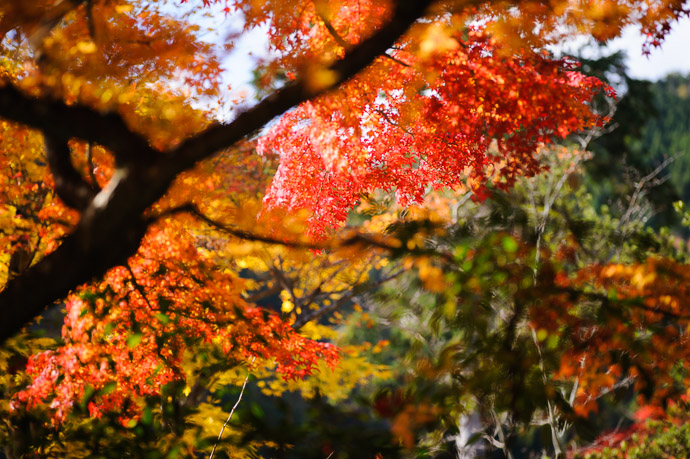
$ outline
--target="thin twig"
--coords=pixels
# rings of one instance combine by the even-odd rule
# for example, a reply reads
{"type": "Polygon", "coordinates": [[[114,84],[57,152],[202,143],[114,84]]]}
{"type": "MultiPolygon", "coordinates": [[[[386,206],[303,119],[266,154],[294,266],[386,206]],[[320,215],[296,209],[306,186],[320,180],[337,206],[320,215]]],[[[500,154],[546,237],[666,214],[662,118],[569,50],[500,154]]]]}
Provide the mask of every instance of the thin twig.
{"type": "Polygon", "coordinates": [[[96,29],[94,21],[93,6],[93,0],[86,0],[86,8],[87,24],[90,38],[93,42],[97,41],[96,33],[96,29]]]}
{"type": "MultiPolygon", "coordinates": [[[[338,45],[345,49],[349,49],[352,45],[340,36],[331,23],[326,17],[323,13],[322,9],[317,5],[315,5],[317,15],[321,20],[324,24],[326,28],[338,45]]],[[[385,51],[381,56],[389,59],[396,63],[405,67],[410,67],[410,65],[393,56],[388,54],[385,51]]]]}
{"type": "Polygon", "coordinates": [[[400,129],[409,135],[413,137],[415,137],[414,133],[413,133],[403,126],[398,123],[397,123],[390,119],[390,118],[383,110],[377,109],[378,110],[374,110],[381,115],[384,119],[386,121],[393,126],[394,126],[400,129]]]}
{"type": "Polygon", "coordinates": [[[620,235],[620,243],[612,246],[606,259],[606,263],[610,262],[616,254],[620,252],[623,241],[626,239],[627,233],[624,233],[625,226],[629,223],[635,211],[642,212],[640,201],[646,195],[646,191],[650,188],[661,184],[667,179],[656,179],[657,176],[670,164],[675,160],[676,156],[671,156],[666,158],[663,162],[647,175],[643,177],[635,183],[635,187],[625,212],[618,222],[614,234],[620,235]]]}
{"type": "Polygon", "coordinates": [[[334,39],[338,45],[346,49],[348,49],[351,45],[347,41],[343,39],[330,22],[326,17],[322,8],[319,4],[315,4],[316,13],[319,18],[324,24],[330,34],[334,39]]]}
{"type": "MultiPolygon", "coordinates": [[[[242,399],[244,391],[248,382],[250,375],[249,370],[246,377],[244,381],[238,398],[231,410],[228,417],[224,423],[222,427],[216,442],[213,447],[212,451],[208,459],[212,459],[218,444],[221,440],[225,429],[228,424],[232,418],[235,411],[242,399]]],[[[251,363],[254,363],[256,357],[253,357],[251,363]]]]}
{"type": "Polygon", "coordinates": [[[669,156],[660,165],[651,172],[636,183],[634,192],[627,210],[621,219],[619,225],[625,224],[630,218],[634,209],[634,206],[642,196],[645,186],[658,176],[669,164],[675,160],[675,156],[669,156]]]}
{"type": "Polygon", "coordinates": [[[559,179],[552,191],[547,189],[542,215],[536,214],[536,208],[532,197],[532,205],[537,219],[536,224],[537,239],[536,242],[535,257],[534,280],[536,284],[537,278],[538,268],[540,260],[540,248],[543,235],[545,231],[551,209],[566,182],[568,178],[577,168],[584,156],[578,154],[572,163],[559,179]]]}
{"type": "Polygon", "coordinates": [[[492,436],[485,435],[485,437],[492,445],[501,449],[507,459],[513,459],[512,453],[508,447],[505,434],[503,429],[502,424],[492,404],[490,408],[490,412],[494,421],[496,424],[496,429],[495,431],[499,438],[498,441],[492,436]]]}
{"type": "Polygon", "coordinates": [[[139,284],[129,263],[126,263],[125,266],[129,273],[131,277],[132,283],[137,290],[140,294],[148,306],[150,310],[154,309],[148,299],[142,286],[139,284]]]}
{"type": "MultiPolygon", "coordinates": [[[[564,455],[560,437],[558,430],[556,410],[547,392],[547,402],[548,424],[550,428],[552,445],[553,446],[556,458],[562,459],[564,455]]],[[[546,373],[544,359],[538,337],[534,327],[530,326],[531,334],[539,356],[539,365],[542,375],[542,380],[545,390],[548,386],[548,379],[546,373]]]]}
{"type": "Polygon", "coordinates": [[[380,56],[387,58],[396,63],[400,65],[408,68],[412,66],[411,65],[407,63],[406,63],[399,59],[387,53],[384,53],[380,56]]]}

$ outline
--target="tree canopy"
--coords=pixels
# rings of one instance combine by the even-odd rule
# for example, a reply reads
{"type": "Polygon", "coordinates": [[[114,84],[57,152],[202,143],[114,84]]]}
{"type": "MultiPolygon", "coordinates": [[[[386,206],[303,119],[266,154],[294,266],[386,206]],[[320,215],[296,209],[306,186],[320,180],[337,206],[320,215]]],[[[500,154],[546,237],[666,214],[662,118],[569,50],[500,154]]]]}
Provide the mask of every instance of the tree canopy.
{"type": "MultiPolygon", "coordinates": [[[[614,404],[604,396],[617,392],[660,408],[687,388],[686,259],[679,240],[664,232],[653,233],[637,220],[646,188],[667,163],[634,184],[627,208],[620,216],[601,211],[577,184],[591,141],[606,131],[617,95],[605,81],[583,72],[575,58],[554,56],[548,47],[580,34],[603,42],[618,36],[625,25],[639,24],[649,47],[659,46],[675,20],[690,11],[685,1],[518,1],[228,0],[195,4],[158,0],[0,1],[0,231],[1,254],[0,334],[5,455],[174,457],[206,454],[222,443],[220,454],[357,457],[431,453],[468,430],[458,426],[476,414],[488,427],[475,429],[472,437],[514,455],[517,431],[539,422],[548,429],[550,449],[563,456],[570,440],[589,439],[580,421],[614,404]],[[243,98],[226,87],[221,51],[258,32],[269,46],[253,67],[255,98],[243,98]],[[223,431],[238,407],[243,424],[223,443],[223,431]],[[248,371],[257,381],[247,412],[239,404],[249,380],[248,371]],[[403,381],[386,389],[366,389],[366,380],[403,381]],[[395,366],[396,356],[415,364],[408,370],[395,366]],[[219,111],[231,109],[232,120],[221,123],[219,111]],[[260,398],[284,394],[290,404],[260,398]],[[293,417],[294,431],[275,423],[293,417]],[[356,406],[357,397],[370,399],[367,406],[356,406]]],[[[611,426],[589,422],[591,433],[611,426]]]]}

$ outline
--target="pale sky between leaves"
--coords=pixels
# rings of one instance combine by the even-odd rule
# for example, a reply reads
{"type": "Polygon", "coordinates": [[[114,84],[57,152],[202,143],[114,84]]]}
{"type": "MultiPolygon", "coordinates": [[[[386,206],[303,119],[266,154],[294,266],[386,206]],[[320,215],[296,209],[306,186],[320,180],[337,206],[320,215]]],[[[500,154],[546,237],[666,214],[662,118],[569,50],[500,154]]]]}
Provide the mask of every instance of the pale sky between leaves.
{"type": "Polygon", "coordinates": [[[678,72],[684,75],[690,73],[690,19],[686,18],[674,24],[670,34],[659,48],[653,49],[648,57],[642,55],[642,46],[644,38],[640,33],[639,28],[627,28],[621,37],[611,42],[608,47],[613,51],[626,50],[628,57],[627,63],[630,70],[630,76],[641,79],[657,80],[672,72],[678,72]]]}
{"type": "MultiPolygon", "coordinates": [[[[627,27],[620,38],[613,40],[600,54],[607,55],[615,51],[621,50],[626,51],[630,77],[655,81],[674,71],[683,74],[690,74],[690,19],[686,18],[674,24],[671,31],[660,48],[652,49],[649,57],[642,54],[644,38],[637,27],[627,27]]],[[[251,85],[252,71],[257,57],[266,55],[267,47],[265,31],[255,30],[236,42],[233,52],[227,53],[220,52],[225,70],[223,76],[224,84],[232,86],[231,93],[248,95],[250,101],[254,91],[251,85]]],[[[215,31],[204,39],[219,44],[224,41],[222,31],[234,28],[241,28],[241,17],[237,13],[226,16],[217,5],[207,10],[203,22],[216,23],[209,28],[215,31]]],[[[238,108],[231,103],[218,108],[216,113],[221,120],[227,121],[232,118],[238,108]]],[[[584,41],[573,40],[568,46],[562,46],[561,51],[575,54],[584,41]]]]}

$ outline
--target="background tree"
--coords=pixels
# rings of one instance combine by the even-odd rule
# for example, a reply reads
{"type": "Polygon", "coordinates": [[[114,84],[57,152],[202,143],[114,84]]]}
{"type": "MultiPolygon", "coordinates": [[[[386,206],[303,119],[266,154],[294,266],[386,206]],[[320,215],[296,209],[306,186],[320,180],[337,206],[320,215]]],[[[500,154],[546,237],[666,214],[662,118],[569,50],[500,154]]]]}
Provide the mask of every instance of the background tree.
{"type": "Polygon", "coordinates": [[[550,174],[519,181],[511,193],[497,193],[480,205],[461,196],[440,196],[425,205],[438,211],[431,220],[418,220],[411,211],[395,228],[403,240],[409,237],[417,249],[405,255],[405,263],[414,268],[385,287],[363,307],[374,326],[368,329],[352,323],[349,333],[352,339],[383,337],[391,343],[375,359],[391,364],[399,383],[387,387],[402,394],[393,413],[402,418],[406,408],[428,403],[440,409],[434,417],[436,430],[416,438],[417,454],[445,451],[455,454],[470,446],[502,450],[507,456],[522,457],[545,452],[562,457],[573,444],[587,445],[601,432],[617,428],[624,431],[635,422],[636,403],[657,405],[672,392],[685,393],[683,340],[669,330],[684,326],[685,312],[660,306],[656,294],[682,295],[683,271],[688,254],[667,231],[657,235],[638,220],[596,209],[594,198],[586,191],[581,153],[561,149],[547,152],[550,174]]]}

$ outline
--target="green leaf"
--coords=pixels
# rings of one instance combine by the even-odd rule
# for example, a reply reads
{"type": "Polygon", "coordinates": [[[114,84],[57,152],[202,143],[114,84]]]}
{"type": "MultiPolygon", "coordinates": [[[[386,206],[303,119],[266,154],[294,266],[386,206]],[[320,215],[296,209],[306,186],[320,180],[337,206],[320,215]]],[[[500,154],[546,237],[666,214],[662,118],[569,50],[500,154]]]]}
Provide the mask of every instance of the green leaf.
{"type": "Polygon", "coordinates": [[[87,385],[84,390],[84,393],[80,402],[80,405],[81,409],[85,411],[89,403],[93,398],[95,395],[95,390],[91,385],[87,385]]]}
{"type": "Polygon", "coordinates": [[[250,406],[250,410],[255,417],[261,420],[264,416],[264,412],[262,408],[256,403],[251,403],[250,406]]]}
{"type": "Polygon", "coordinates": [[[153,419],[153,414],[151,409],[148,405],[144,410],[142,414],[141,421],[144,425],[149,425],[152,423],[153,419]]]}
{"type": "Polygon", "coordinates": [[[154,316],[164,325],[167,325],[170,321],[170,317],[167,315],[163,313],[158,313],[154,316]]]}
{"type": "Polygon", "coordinates": [[[113,381],[108,383],[99,391],[99,395],[103,396],[112,393],[117,387],[117,382],[113,381]]]}
{"type": "Polygon", "coordinates": [[[138,346],[141,341],[143,337],[143,333],[133,333],[127,340],[127,344],[130,349],[133,349],[138,346]]]}
{"type": "Polygon", "coordinates": [[[505,251],[509,253],[515,253],[518,249],[518,245],[514,238],[511,236],[507,236],[502,239],[502,246],[505,251]]]}
{"type": "Polygon", "coordinates": [[[558,345],[559,343],[559,339],[558,335],[554,334],[552,334],[548,336],[546,343],[546,345],[547,349],[551,350],[555,349],[558,345]]]}

